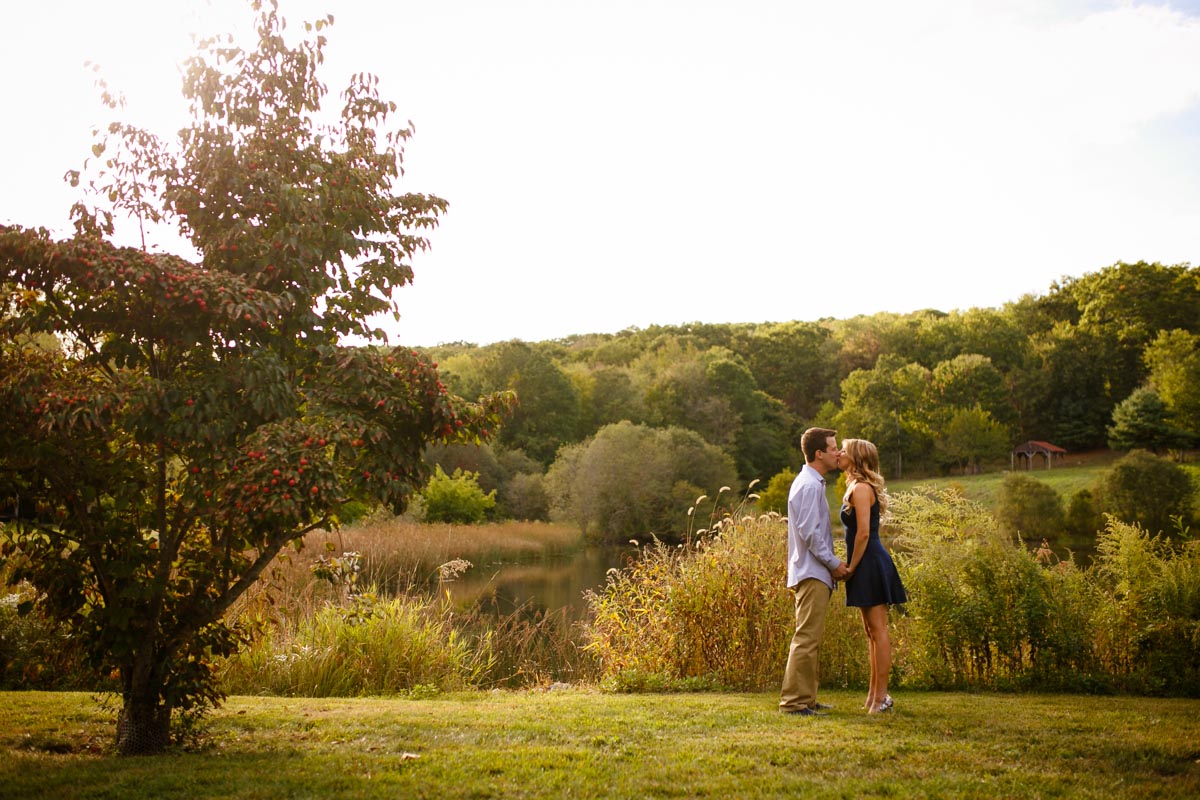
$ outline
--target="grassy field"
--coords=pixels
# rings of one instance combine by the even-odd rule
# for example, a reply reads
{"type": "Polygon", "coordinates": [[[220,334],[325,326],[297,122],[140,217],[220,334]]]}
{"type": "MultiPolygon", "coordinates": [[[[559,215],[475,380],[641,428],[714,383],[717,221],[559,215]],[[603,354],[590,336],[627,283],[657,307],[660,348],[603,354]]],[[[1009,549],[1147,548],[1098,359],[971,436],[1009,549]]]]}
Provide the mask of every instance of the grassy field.
{"type": "Polygon", "coordinates": [[[860,692],[829,692],[821,698],[836,708],[821,718],[793,718],[775,712],[775,694],[616,695],[569,688],[561,691],[467,693],[420,699],[386,698],[331,700],[234,697],[212,717],[197,751],[122,760],[109,752],[113,723],[88,694],[6,693],[0,706],[0,798],[287,798],[832,797],[1194,797],[1200,795],[1200,702],[1190,699],[903,692],[892,715],[868,717],[859,710],[860,692]]]}
{"type": "MultiPolygon", "coordinates": [[[[1080,489],[1091,489],[1116,458],[1095,456],[1090,458],[1068,459],[1067,464],[1048,469],[1021,470],[1022,474],[1032,477],[1054,488],[1066,503],[1080,489]]],[[[907,480],[888,481],[889,491],[896,492],[910,490],[919,486],[931,485],[940,488],[951,486],[960,487],[965,497],[990,509],[995,507],[1000,487],[1008,470],[1002,470],[973,475],[907,480]]]]}
{"type": "MultiPolygon", "coordinates": [[[[1047,470],[1039,460],[1037,467],[1031,470],[1020,469],[1021,473],[1034,478],[1056,489],[1065,503],[1080,489],[1094,489],[1098,480],[1124,453],[1104,450],[1068,455],[1062,465],[1047,470]]],[[[996,465],[983,474],[897,480],[888,480],[888,488],[894,492],[906,491],[921,486],[947,487],[952,485],[961,488],[965,496],[989,509],[993,508],[997,499],[1000,486],[1009,470],[1007,465],[996,465]]],[[[1195,461],[1197,454],[1192,453],[1182,465],[1200,486],[1200,464],[1195,461]]]]}

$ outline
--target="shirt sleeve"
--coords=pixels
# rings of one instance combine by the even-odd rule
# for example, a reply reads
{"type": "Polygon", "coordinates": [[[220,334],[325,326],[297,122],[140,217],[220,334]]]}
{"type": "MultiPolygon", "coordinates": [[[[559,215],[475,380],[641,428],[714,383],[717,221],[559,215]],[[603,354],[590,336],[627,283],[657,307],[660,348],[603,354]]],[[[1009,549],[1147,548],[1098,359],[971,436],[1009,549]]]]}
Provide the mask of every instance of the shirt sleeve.
{"type": "Polygon", "coordinates": [[[829,570],[835,570],[842,562],[835,554],[832,547],[832,537],[828,515],[828,505],[823,500],[824,485],[819,483],[809,483],[799,488],[795,498],[798,502],[796,532],[811,554],[829,570]]]}

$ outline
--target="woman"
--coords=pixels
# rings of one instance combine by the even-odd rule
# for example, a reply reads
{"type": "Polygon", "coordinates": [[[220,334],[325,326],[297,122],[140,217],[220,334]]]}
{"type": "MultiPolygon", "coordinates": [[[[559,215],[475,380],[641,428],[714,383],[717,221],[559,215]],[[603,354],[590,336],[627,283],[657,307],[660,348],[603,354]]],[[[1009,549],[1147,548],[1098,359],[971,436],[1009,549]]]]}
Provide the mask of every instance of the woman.
{"type": "Polygon", "coordinates": [[[865,707],[869,713],[887,712],[893,707],[893,700],[886,689],[891,665],[891,646],[887,623],[888,605],[906,603],[907,596],[893,561],[880,540],[879,531],[881,515],[886,511],[888,500],[883,478],[880,473],[878,451],[872,442],[860,439],[846,439],[837,465],[847,476],[847,488],[840,515],[845,529],[849,575],[846,580],[846,605],[860,609],[868,640],[870,667],[869,691],[865,707]]]}

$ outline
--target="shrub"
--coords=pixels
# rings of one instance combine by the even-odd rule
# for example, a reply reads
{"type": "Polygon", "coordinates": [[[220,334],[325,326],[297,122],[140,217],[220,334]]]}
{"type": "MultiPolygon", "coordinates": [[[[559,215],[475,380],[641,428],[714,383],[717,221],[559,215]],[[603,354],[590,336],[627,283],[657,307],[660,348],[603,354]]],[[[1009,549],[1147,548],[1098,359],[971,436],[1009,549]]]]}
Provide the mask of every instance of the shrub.
{"type": "Polygon", "coordinates": [[[502,489],[500,495],[500,506],[503,516],[513,519],[532,521],[545,521],[549,519],[549,498],[546,490],[544,477],[537,473],[519,473],[512,476],[502,489]]]}
{"type": "Polygon", "coordinates": [[[1097,652],[1102,663],[1124,689],[1141,692],[1200,695],[1200,542],[1190,541],[1175,549],[1169,540],[1111,517],[1098,542],[1095,576],[1098,589],[1095,613],[1097,652]]]}
{"type": "Polygon", "coordinates": [[[791,485],[797,475],[796,471],[789,468],[778,473],[770,479],[765,489],[759,493],[757,508],[761,513],[768,513],[772,512],[786,516],[788,499],[791,485]]]}
{"type": "Polygon", "coordinates": [[[1080,538],[1087,537],[1094,537],[1104,524],[1104,518],[1098,508],[1093,492],[1087,489],[1081,489],[1071,496],[1068,504],[1065,517],[1065,529],[1071,536],[1080,538]]]}
{"type": "Polygon", "coordinates": [[[1193,498],[1195,488],[1186,470],[1169,460],[1142,450],[1134,450],[1119,460],[1101,479],[1099,503],[1100,509],[1124,522],[1138,525],[1152,533],[1174,529],[1174,518],[1181,518],[1184,525],[1190,525],[1193,520],[1193,498]]]}
{"type": "Polygon", "coordinates": [[[59,691],[100,689],[102,683],[88,666],[84,650],[71,636],[66,627],[47,616],[37,601],[34,589],[26,582],[13,587],[0,586],[0,690],[42,690],[59,691]]]}
{"type": "Polygon", "coordinates": [[[1034,666],[1029,683],[1030,688],[1051,688],[1093,692],[1110,691],[1116,684],[1102,669],[1096,654],[1093,630],[1095,626],[1094,616],[1099,600],[1099,593],[1089,571],[1079,567],[1073,559],[1061,561],[1043,549],[1036,554],[1044,567],[1043,573],[1047,582],[1049,610],[1048,624],[1042,632],[1044,644],[1030,656],[1034,666]]]}
{"type": "Polygon", "coordinates": [[[1094,566],[1084,571],[1072,561],[1058,561],[1048,550],[1030,551],[999,531],[982,508],[955,494],[926,491],[897,494],[893,503],[894,519],[901,532],[899,558],[909,582],[914,684],[982,688],[1023,687],[1129,691],[1200,695],[1200,544],[1185,538],[1181,545],[1111,517],[1100,537],[1094,566]]]}
{"type": "Polygon", "coordinates": [[[380,507],[379,506],[360,500],[349,500],[341,505],[338,509],[337,514],[338,521],[342,524],[353,524],[369,516],[380,507]]]}
{"type": "Polygon", "coordinates": [[[978,505],[955,493],[920,490],[896,495],[893,500],[893,523],[898,530],[897,557],[908,585],[913,683],[935,687],[983,687],[1070,686],[1091,680],[1093,669],[1086,636],[1090,595],[1071,562],[1049,571],[1035,554],[999,530],[993,519],[978,505]]]}
{"type": "Polygon", "coordinates": [[[451,475],[457,470],[467,473],[474,473],[480,487],[486,492],[501,487],[506,476],[506,470],[492,446],[486,443],[433,443],[426,448],[423,459],[431,468],[441,467],[446,474],[451,475]]]}
{"type": "Polygon", "coordinates": [[[429,522],[442,522],[472,524],[483,522],[488,511],[496,505],[495,490],[485,494],[477,482],[477,474],[456,469],[450,477],[438,466],[421,494],[425,520],[429,522]]]}
{"type": "Polygon", "coordinates": [[[1065,522],[1061,498],[1052,487],[1036,479],[1017,472],[1006,473],[1001,485],[997,502],[996,516],[1005,530],[1027,539],[1039,540],[1058,535],[1063,530],[1065,522]]]}

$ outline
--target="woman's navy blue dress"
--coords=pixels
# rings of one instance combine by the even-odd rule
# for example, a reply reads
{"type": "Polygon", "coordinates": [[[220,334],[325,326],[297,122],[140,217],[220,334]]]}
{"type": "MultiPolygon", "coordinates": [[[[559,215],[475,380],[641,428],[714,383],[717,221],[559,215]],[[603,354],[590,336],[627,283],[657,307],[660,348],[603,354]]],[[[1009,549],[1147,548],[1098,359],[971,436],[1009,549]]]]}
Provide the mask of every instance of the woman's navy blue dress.
{"type": "MultiPolygon", "coordinates": [[[[907,597],[898,572],[892,559],[880,540],[880,510],[877,498],[870,508],[870,533],[865,552],[852,577],[846,581],[846,605],[852,607],[871,607],[884,604],[892,605],[907,603],[907,597]]],[[[840,516],[845,529],[848,564],[852,558],[857,531],[856,513],[853,506],[843,505],[840,516]]]]}

